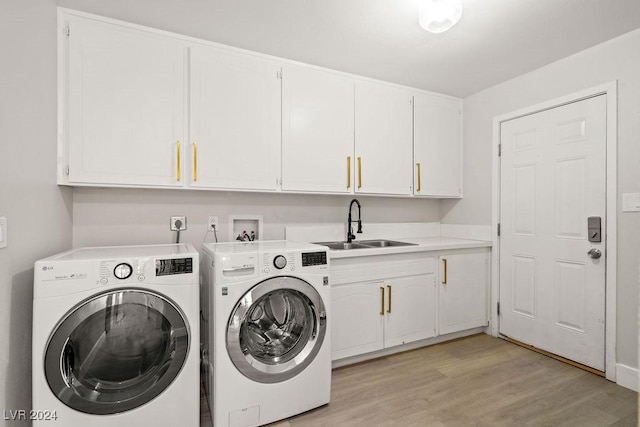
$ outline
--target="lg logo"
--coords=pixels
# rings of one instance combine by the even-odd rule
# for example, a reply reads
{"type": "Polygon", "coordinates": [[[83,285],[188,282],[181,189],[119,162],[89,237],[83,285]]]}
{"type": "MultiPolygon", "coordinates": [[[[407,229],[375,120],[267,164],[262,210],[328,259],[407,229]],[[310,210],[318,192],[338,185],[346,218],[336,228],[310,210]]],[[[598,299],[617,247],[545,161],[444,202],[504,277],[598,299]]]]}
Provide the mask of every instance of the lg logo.
{"type": "Polygon", "coordinates": [[[43,266],[42,269],[44,271],[48,271],[53,270],[53,266],[43,266]]]}

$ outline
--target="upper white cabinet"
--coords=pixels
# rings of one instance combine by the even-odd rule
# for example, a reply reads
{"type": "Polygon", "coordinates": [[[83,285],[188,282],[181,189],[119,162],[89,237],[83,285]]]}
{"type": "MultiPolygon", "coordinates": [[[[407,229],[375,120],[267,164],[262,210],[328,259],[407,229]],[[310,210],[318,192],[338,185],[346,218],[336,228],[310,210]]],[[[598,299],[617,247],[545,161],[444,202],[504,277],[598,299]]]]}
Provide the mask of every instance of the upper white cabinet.
{"type": "Polygon", "coordinates": [[[362,193],[400,195],[411,195],[412,183],[412,92],[393,86],[365,81],[355,81],[355,193],[362,193]]]}
{"type": "Polygon", "coordinates": [[[340,75],[308,67],[292,65],[285,65],[283,70],[282,87],[283,98],[282,107],[283,112],[282,123],[282,190],[342,193],[353,192],[354,97],[354,81],[340,75]]]}
{"type": "Polygon", "coordinates": [[[59,129],[58,184],[239,190],[439,197],[461,197],[461,124],[460,100],[301,64],[76,11],[59,8],[59,129]]]}
{"type": "Polygon", "coordinates": [[[62,35],[61,46],[68,53],[61,58],[62,86],[66,88],[61,94],[64,123],[62,133],[67,143],[61,166],[60,183],[78,183],[82,184],[182,186],[184,182],[185,105],[184,86],[185,50],[183,41],[105,22],[69,17],[63,25],[68,29],[68,35],[62,35]]]}
{"type": "Polygon", "coordinates": [[[276,190],[280,171],[281,102],[280,63],[259,57],[213,47],[196,45],[190,47],[190,109],[189,182],[191,187],[256,190],[276,190]]]}
{"type": "Polygon", "coordinates": [[[462,146],[461,129],[461,100],[426,94],[415,94],[414,99],[414,195],[438,197],[462,197],[461,172],[462,146]]]}

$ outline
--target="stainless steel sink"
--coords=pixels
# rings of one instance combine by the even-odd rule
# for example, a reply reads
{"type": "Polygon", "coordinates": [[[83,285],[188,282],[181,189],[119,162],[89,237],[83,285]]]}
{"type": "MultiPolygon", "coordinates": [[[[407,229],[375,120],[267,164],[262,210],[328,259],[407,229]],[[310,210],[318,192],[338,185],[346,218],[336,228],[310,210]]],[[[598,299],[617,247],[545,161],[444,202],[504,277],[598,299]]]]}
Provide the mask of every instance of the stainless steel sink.
{"type": "Polygon", "coordinates": [[[371,246],[367,246],[357,243],[351,242],[353,243],[341,242],[318,242],[317,244],[326,246],[331,249],[338,250],[347,250],[356,249],[371,248],[371,246]]]}
{"type": "Polygon", "coordinates": [[[415,245],[417,244],[398,241],[386,240],[381,239],[379,240],[366,240],[355,242],[348,243],[343,241],[344,242],[318,242],[317,244],[326,246],[330,248],[330,249],[339,250],[366,249],[387,247],[408,246],[415,245]]]}
{"type": "Polygon", "coordinates": [[[377,247],[387,247],[408,246],[415,245],[417,244],[398,241],[386,240],[364,240],[359,242],[360,244],[368,246],[377,247]]]}

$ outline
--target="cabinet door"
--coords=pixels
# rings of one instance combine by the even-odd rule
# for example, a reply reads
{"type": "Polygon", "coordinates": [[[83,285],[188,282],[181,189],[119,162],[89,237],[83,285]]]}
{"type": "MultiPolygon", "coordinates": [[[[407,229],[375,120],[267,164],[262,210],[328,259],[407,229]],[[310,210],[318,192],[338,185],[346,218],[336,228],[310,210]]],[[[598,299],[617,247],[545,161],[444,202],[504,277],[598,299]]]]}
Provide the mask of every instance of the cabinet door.
{"type": "Polygon", "coordinates": [[[190,135],[190,183],[192,187],[261,190],[276,190],[280,174],[281,82],[279,78],[280,63],[244,54],[206,46],[195,46],[190,49],[191,78],[190,101],[191,110],[190,135]]]}
{"type": "Polygon", "coordinates": [[[282,190],[349,193],[353,191],[354,97],[354,82],[350,79],[324,71],[298,66],[286,65],[283,72],[282,190]]]}
{"type": "Polygon", "coordinates": [[[68,174],[69,183],[121,185],[182,186],[184,181],[184,84],[184,47],[181,41],[161,35],[81,18],[70,18],[67,57],[59,59],[69,61],[61,66],[68,71],[64,77],[67,99],[66,109],[68,174]]]}
{"type": "Polygon", "coordinates": [[[407,195],[411,194],[412,178],[412,95],[408,91],[381,84],[357,81],[355,88],[355,139],[356,173],[355,192],[360,193],[407,195]]]}
{"type": "Polygon", "coordinates": [[[433,273],[413,276],[390,279],[385,282],[386,299],[385,312],[385,347],[395,346],[435,336],[435,323],[436,319],[435,312],[436,302],[435,279],[433,273]]]}
{"type": "Polygon", "coordinates": [[[462,197],[461,172],[461,101],[434,95],[416,94],[414,100],[414,194],[426,196],[457,197],[462,197]]]}
{"type": "Polygon", "coordinates": [[[383,347],[383,330],[384,308],[383,292],[384,286],[383,282],[370,282],[339,285],[331,288],[331,308],[332,312],[331,331],[332,360],[340,359],[382,349],[383,347]]]}
{"type": "Polygon", "coordinates": [[[439,303],[439,333],[444,334],[487,325],[487,313],[488,255],[484,253],[470,253],[441,256],[439,259],[440,267],[439,293],[438,297],[439,303]]]}

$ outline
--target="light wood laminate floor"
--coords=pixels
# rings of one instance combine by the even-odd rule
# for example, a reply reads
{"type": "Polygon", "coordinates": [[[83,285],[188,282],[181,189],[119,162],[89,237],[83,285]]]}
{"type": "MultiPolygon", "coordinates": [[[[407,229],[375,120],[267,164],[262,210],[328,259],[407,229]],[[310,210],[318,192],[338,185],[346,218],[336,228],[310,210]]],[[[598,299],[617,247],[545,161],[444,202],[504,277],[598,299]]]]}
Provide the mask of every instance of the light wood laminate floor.
{"type": "MultiPolygon", "coordinates": [[[[637,393],[619,386],[603,378],[500,339],[481,334],[333,370],[331,401],[328,405],[270,425],[270,427],[309,426],[579,426],[637,426],[637,393]]],[[[202,427],[211,427],[211,421],[204,397],[201,402],[202,427]]]]}

